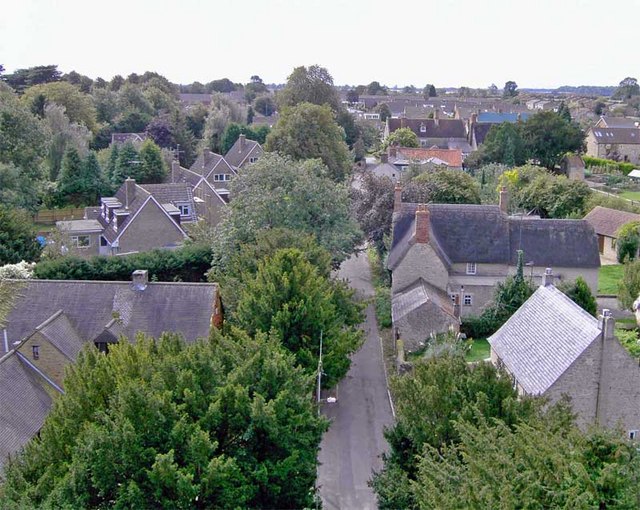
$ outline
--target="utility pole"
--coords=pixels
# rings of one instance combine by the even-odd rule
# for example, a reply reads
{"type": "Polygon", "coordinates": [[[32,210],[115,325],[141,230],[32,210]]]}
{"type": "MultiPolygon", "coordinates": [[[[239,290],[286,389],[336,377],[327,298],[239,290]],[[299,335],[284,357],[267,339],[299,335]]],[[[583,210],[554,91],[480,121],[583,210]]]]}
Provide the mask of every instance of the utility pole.
{"type": "Polygon", "coordinates": [[[323,331],[321,330],[320,338],[319,359],[318,363],[317,384],[317,396],[318,410],[318,414],[320,414],[321,389],[322,365],[322,360],[323,338],[323,331]]]}

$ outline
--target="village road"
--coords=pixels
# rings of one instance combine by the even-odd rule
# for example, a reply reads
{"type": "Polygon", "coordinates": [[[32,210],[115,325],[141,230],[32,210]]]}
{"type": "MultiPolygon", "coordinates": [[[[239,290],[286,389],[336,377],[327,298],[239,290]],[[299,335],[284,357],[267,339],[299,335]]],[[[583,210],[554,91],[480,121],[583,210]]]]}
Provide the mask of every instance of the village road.
{"type": "MultiPolygon", "coordinates": [[[[389,402],[380,341],[374,308],[372,304],[366,309],[366,319],[363,325],[366,340],[360,350],[353,355],[350,371],[337,387],[337,403],[324,403],[322,411],[332,422],[322,441],[319,455],[318,484],[324,510],[353,509],[364,510],[377,508],[375,496],[367,484],[374,470],[381,470],[382,464],[380,456],[388,447],[383,435],[383,428],[393,423],[391,406],[389,402]]],[[[366,254],[362,253],[344,262],[339,272],[339,277],[348,279],[352,287],[364,298],[372,297],[374,293],[366,254]]]]}

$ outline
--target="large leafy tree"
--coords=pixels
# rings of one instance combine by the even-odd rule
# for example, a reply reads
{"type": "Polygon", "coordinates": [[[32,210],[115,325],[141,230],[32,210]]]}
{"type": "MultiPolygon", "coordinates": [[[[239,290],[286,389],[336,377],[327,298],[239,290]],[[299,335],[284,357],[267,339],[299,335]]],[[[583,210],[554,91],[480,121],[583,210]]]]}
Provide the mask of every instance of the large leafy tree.
{"type": "Polygon", "coordinates": [[[404,195],[409,202],[424,202],[458,204],[479,204],[481,200],[480,197],[480,187],[476,181],[467,173],[457,170],[445,169],[424,172],[415,177],[407,186],[404,195]]]}
{"type": "Polygon", "coordinates": [[[229,213],[220,225],[217,241],[214,245],[215,254],[214,263],[223,265],[242,243],[252,243],[261,229],[286,228],[314,235],[320,245],[331,253],[334,263],[339,263],[351,254],[361,239],[361,232],[349,213],[348,189],[345,185],[337,184],[327,177],[327,169],[318,159],[298,163],[287,157],[272,153],[263,155],[256,163],[246,168],[231,182],[231,192],[234,198],[229,205],[229,213]]]}
{"type": "Polygon", "coordinates": [[[275,340],[260,334],[254,339],[236,330],[225,337],[215,333],[211,339],[188,346],[174,335],[163,335],[157,342],[139,335],[135,344],[123,342],[112,347],[107,357],[93,348],[85,348],[65,379],[65,394],[58,399],[39,436],[28,445],[23,455],[9,466],[0,499],[0,507],[31,508],[51,507],[86,508],[114,507],[133,508],[310,508],[313,503],[317,448],[327,422],[318,415],[309,397],[313,382],[275,340]]]}
{"type": "Polygon", "coordinates": [[[301,66],[294,69],[292,73],[288,78],[285,88],[278,93],[277,100],[279,109],[296,106],[302,103],[310,103],[316,105],[327,105],[336,112],[340,104],[339,96],[334,86],[332,77],[328,70],[318,65],[312,65],[308,67],[301,66]]]}
{"type": "Polygon", "coordinates": [[[22,92],[29,87],[40,84],[59,81],[61,78],[61,74],[56,65],[45,65],[43,66],[37,66],[29,68],[18,69],[14,73],[3,75],[2,80],[18,92],[22,92]]]}
{"type": "Polygon", "coordinates": [[[640,295],[640,260],[636,260],[628,262],[624,265],[624,269],[622,281],[619,282],[618,291],[618,299],[621,305],[626,309],[631,310],[634,302],[640,295]]]}
{"type": "Polygon", "coordinates": [[[522,124],[505,123],[498,125],[494,125],[489,131],[482,146],[482,159],[488,162],[500,163],[511,167],[525,164],[529,156],[524,143],[522,135],[522,124]]]}
{"type": "Polygon", "coordinates": [[[142,144],[139,151],[138,156],[140,162],[137,177],[140,183],[162,183],[167,173],[166,165],[160,149],[153,140],[147,139],[142,144]]]}
{"type": "Polygon", "coordinates": [[[629,99],[635,96],[640,95],[640,86],[636,78],[630,77],[625,77],[619,84],[619,86],[614,93],[614,98],[621,99],[629,99]]]}
{"type": "Polygon", "coordinates": [[[23,211],[0,204],[0,265],[10,264],[14,264],[24,260],[30,262],[36,260],[39,256],[42,248],[36,239],[36,232],[29,216],[23,211]]]}
{"type": "Polygon", "coordinates": [[[326,278],[319,274],[318,269],[307,260],[304,253],[296,249],[285,249],[276,252],[259,264],[255,278],[248,281],[241,291],[236,318],[239,324],[252,335],[258,332],[269,333],[281,339],[284,346],[295,354],[297,362],[312,374],[317,369],[321,337],[323,342],[322,360],[325,386],[333,386],[345,375],[350,365],[349,355],[360,345],[361,331],[345,323],[344,317],[336,307],[333,295],[334,290],[326,278]]]}
{"type": "Polygon", "coordinates": [[[354,187],[350,190],[353,213],[359,223],[362,230],[369,240],[373,242],[379,251],[383,251],[383,240],[391,231],[391,224],[394,201],[394,183],[388,177],[379,177],[367,171],[363,176],[358,187],[354,187]]]}
{"type": "Polygon", "coordinates": [[[277,124],[269,134],[266,141],[265,149],[287,155],[297,160],[302,160],[318,158],[327,166],[333,179],[338,182],[344,181],[349,174],[352,160],[344,138],[344,132],[336,123],[334,113],[328,105],[320,106],[309,103],[301,103],[295,106],[284,109],[277,124]]]}
{"type": "Polygon", "coordinates": [[[235,103],[230,99],[220,94],[214,94],[211,101],[207,118],[205,124],[203,139],[204,146],[215,152],[221,152],[221,139],[225,129],[229,123],[244,123],[245,117],[245,112],[235,103]]]}
{"type": "Polygon", "coordinates": [[[523,128],[523,138],[530,157],[539,161],[542,166],[553,169],[563,155],[569,152],[582,151],[585,135],[581,128],[576,124],[551,111],[542,111],[529,118],[523,128]]]}
{"type": "Polygon", "coordinates": [[[60,201],[65,204],[71,204],[77,206],[93,205],[97,203],[101,193],[105,187],[102,177],[102,173],[98,161],[94,152],[89,153],[87,157],[83,161],[73,147],[66,151],[62,164],[60,175],[58,181],[58,192],[60,196],[60,201]]]}
{"type": "Polygon", "coordinates": [[[506,98],[510,98],[515,97],[518,93],[517,88],[518,86],[515,81],[507,81],[504,86],[503,91],[503,97],[506,98]]]}
{"type": "Polygon", "coordinates": [[[389,135],[384,141],[384,147],[393,146],[393,145],[401,147],[415,148],[419,147],[419,141],[417,135],[409,128],[400,128],[389,134],[389,135]]]}

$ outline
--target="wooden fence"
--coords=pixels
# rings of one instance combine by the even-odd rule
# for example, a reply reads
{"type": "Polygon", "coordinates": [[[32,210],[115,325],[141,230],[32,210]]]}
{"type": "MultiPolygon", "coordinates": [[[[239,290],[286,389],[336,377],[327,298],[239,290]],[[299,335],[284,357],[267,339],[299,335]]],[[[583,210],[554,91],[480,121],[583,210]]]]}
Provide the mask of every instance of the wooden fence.
{"type": "Polygon", "coordinates": [[[84,208],[66,208],[64,209],[54,209],[42,210],[35,214],[33,219],[35,223],[54,225],[57,221],[84,219],[84,208]]]}

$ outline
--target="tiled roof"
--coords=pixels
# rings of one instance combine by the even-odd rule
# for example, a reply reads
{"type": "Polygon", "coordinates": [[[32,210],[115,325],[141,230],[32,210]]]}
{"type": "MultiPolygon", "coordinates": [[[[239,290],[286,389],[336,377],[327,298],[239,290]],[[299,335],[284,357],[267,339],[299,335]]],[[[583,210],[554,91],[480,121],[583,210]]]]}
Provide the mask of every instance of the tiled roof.
{"type": "Polygon", "coordinates": [[[589,223],[597,234],[606,236],[616,238],[618,229],[627,223],[635,221],[640,221],[640,214],[630,213],[632,212],[620,211],[600,206],[596,206],[583,219],[589,223]]]}
{"type": "Polygon", "coordinates": [[[69,360],[75,361],[84,344],[83,340],[80,337],[69,319],[62,310],[59,310],[43,323],[36,328],[36,331],[48,339],[50,343],[63,353],[69,360]]]}
{"type": "Polygon", "coordinates": [[[621,128],[638,127],[639,119],[620,117],[602,116],[599,122],[604,124],[607,128],[621,128]]]}
{"type": "Polygon", "coordinates": [[[204,177],[209,179],[211,174],[229,174],[234,175],[237,173],[226,160],[223,156],[212,152],[208,150],[204,150],[192,165],[189,170],[204,177]]]}
{"type": "Polygon", "coordinates": [[[245,138],[243,141],[239,138],[224,156],[228,164],[236,168],[241,167],[244,163],[248,162],[248,158],[251,153],[253,157],[257,157],[264,152],[263,151],[259,143],[245,138]]]}
{"type": "Polygon", "coordinates": [[[401,147],[397,149],[397,159],[401,158],[410,161],[427,162],[435,158],[442,161],[447,165],[453,167],[462,167],[462,151],[458,149],[420,148],[407,148],[401,147]]]}
{"type": "Polygon", "coordinates": [[[447,314],[454,316],[454,309],[450,298],[445,292],[429,284],[420,278],[418,281],[403,291],[395,294],[392,299],[392,318],[394,323],[426,303],[431,302],[447,314]]]}
{"type": "MultiPolygon", "coordinates": [[[[441,204],[427,204],[430,215],[430,238],[439,251],[445,263],[469,262],[505,264],[515,265],[518,248],[523,250],[527,261],[533,261],[537,267],[600,267],[597,237],[590,225],[583,220],[522,219],[518,217],[508,217],[495,205],[441,204]]],[[[388,268],[394,269],[413,243],[413,234],[415,230],[415,212],[418,204],[403,203],[394,225],[392,244],[388,258],[388,268]]]]}
{"type": "Polygon", "coordinates": [[[389,129],[389,133],[404,127],[409,128],[415,133],[418,138],[464,138],[466,137],[464,124],[462,120],[456,119],[440,119],[436,122],[432,119],[418,119],[388,118],[389,129]]]}
{"type": "Polygon", "coordinates": [[[139,186],[153,196],[160,204],[164,204],[169,203],[174,205],[178,203],[187,203],[191,205],[190,209],[191,213],[190,217],[182,219],[185,221],[196,221],[195,205],[194,207],[192,188],[186,183],[182,182],[179,183],[145,184],[139,186]]]}
{"type": "Polygon", "coordinates": [[[505,365],[507,369],[528,394],[537,395],[544,393],[599,336],[601,331],[598,326],[598,321],[552,285],[539,287],[534,293],[498,331],[488,339],[492,348],[505,365]]]}
{"type": "Polygon", "coordinates": [[[598,144],[609,144],[613,143],[620,144],[640,144],[640,129],[635,127],[623,128],[605,128],[598,127],[589,129],[593,134],[598,144]]]}

